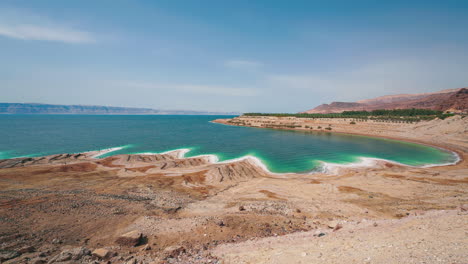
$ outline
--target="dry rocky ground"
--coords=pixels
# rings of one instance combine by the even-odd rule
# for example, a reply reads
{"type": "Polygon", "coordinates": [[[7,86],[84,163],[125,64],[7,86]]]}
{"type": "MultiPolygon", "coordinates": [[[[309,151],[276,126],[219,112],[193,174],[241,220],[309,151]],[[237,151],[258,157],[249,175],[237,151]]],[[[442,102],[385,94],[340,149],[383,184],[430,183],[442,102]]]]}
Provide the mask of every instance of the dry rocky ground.
{"type": "MultiPolygon", "coordinates": [[[[182,158],[178,151],[156,155],[120,155],[100,159],[94,158],[98,153],[66,154],[35,158],[23,158],[0,161],[0,262],[6,263],[271,263],[468,263],[468,164],[466,159],[456,165],[430,168],[410,168],[380,161],[375,167],[342,168],[335,174],[300,174],[270,175],[250,159],[229,163],[212,164],[208,156],[182,158]]],[[[456,150],[465,157],[466,146],[459,142],[456,150]]]]}

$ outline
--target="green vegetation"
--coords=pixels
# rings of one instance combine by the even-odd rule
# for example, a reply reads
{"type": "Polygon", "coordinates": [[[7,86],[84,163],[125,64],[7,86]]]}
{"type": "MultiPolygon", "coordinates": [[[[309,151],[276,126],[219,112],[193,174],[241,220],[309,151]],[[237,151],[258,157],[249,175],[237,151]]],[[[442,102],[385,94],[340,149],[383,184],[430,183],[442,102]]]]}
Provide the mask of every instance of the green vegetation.
{"type": "Polygon", "coordinates": [[[423,116],[440,115],[444,113],[441,111],[425,109],[417,109],[413,108],[411,109],[404,109],[382,110],[374,110],[369,112],[367,111],[346,111],[342,112],[342,115],[347,116],[423,116]]]}
{"type": "Polygon", "coordinates": [[[266,116],[285,117],[308,118],[348,118],[354,120],[351,122],[360,121],[364,122],[370,120],[374,120],[378,122],[393,122],[408,123],[417,122],[425,120],[431,120],[436,118],[443,119],[455,115],[450,113],[444,113],[441,111],[425,109],[402,109],[384,110],[362,111],[345,111],[341,113],[322,114],[292,113],[245,113],[244,116],[266,116]]]}

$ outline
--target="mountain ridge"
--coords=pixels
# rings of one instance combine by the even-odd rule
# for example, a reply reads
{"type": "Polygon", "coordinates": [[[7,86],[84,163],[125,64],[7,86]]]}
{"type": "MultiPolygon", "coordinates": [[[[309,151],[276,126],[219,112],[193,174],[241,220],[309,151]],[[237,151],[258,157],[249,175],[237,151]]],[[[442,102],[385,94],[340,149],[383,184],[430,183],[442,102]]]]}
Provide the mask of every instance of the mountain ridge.
{"type": "Polygon", "coordinates": [[[468,110],[468,88],[447,89],[436,92],[415,94],[401,94],[380,96],[375,98],[361,100],[354,102],[333,102],[329,104],[323,104],[301,113],[340,113],[344,111],[370,111],[380,109],[402,109],[415,108],[457,112],[464,112],[468,110]]]}
{"type": "Polygon", "coordinates": [[[68,114],[73,115],[73,114],[96,115],[237,115],[237,112],[225,112],[203,111],[179,110],[164,110],[148,108],[124,107],[109,106],[89,105],[65,105],[53,104],[31,103],[0,103],[0,114],[68,114]]]}

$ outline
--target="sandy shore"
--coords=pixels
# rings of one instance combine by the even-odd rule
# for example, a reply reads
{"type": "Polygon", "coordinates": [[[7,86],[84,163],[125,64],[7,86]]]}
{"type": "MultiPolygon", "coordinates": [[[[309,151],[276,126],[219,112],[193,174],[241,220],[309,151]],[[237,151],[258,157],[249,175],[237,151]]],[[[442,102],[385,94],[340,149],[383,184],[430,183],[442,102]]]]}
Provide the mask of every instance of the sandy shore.
{"type": "MultiPolygon", "coordinates": [[[[464,160],[455,165],[426,168],[416,168],[380,161],[375,166],[338,168],[335,174],[270,174],[254,158],[218,163],[211,155],[184,158],[182,150],[158,154],[118,155],[99,159],[99,152],[55,155],[44,157],[0,160],[0,258],[3,263],[93,263],[104,261],[112,263],[396,263],[466,263],[468,248],[466,221],[468,206],[467,122],[461,119],[448,119],[442,121],[403,125],[381,124],[363,124],[349,128],[349,121],[331,123],[332,131],[369,134],[371,129],[376,129],[375,136],[384,136],[417,141],[456,150],[464,160]]],[[[250,120],[252,126],[257,126],[257,120],[250,120]]],[[[321,121],[328,126],[331,121],[321,121]]]]}
{"type": "Polygon", "coordinates": [[[322,119],[301,118],[289,117],[247,116],[240,116],[230,119],[218,119],[211,122],[228,125],[255,127],[303,131],[346,134],[364,136],[378,137],[387,139],[411,142],[439,148],[451,151],[457,154],[460,159],[458,163],[462,161],[468,152],[468,119],[457,116],[441,120],[424,121],[416,123],[407,123],[364,121],[360,121],[353,119],[340,119],[336,118],[322,119]],[[330,130],[324,129],[329,127],[330,130]],[[355,123],[351,125],[351,121],[355,123]]]}

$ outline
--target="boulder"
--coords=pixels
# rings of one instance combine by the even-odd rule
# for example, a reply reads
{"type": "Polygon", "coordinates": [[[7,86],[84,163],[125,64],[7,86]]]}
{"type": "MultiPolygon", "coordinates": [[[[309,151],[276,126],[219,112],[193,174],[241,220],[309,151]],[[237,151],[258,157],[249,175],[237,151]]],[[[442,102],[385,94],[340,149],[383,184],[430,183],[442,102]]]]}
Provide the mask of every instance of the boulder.
{"type": "Polygon", "coordinates": [[[92,253],[92,255],[101,259],[106,259],[110,257],[111,257],[112,254],[111,251],[108,250],[104,248],[98,248],[100,249],[95,249],[92,253]]]}
{"type": "Polygon", "coordinates": [[[120,236],[116,239],[116,243],[122,246],[132,247],[137,246],[143,243],[143,234],[137,230],[135,230],[124,234],[120,236]]]}

